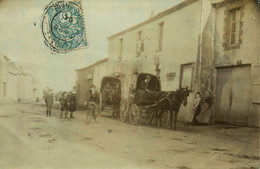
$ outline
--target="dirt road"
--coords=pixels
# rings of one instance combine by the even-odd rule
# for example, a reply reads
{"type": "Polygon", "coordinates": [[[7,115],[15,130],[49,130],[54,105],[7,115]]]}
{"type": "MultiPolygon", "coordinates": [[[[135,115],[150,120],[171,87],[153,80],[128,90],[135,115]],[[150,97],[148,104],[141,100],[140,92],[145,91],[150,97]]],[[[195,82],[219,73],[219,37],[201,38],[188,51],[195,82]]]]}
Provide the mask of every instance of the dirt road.
{"type": "Polygon", "coordinates": [[[10,105],[0,105],[0,169],[90,169],[94,168],[103,169],[151,169],[149,168],[166,169],[255,169],[259,168],[259,128],[238,127],[225,125],[203,126],[186,126],[179,123],[177,131],[171,131],[163,128],[159,128],[152,126],[133,126],[127,123],[123,123],[118,120],[99,116],[97,125],[93,120],[90,124],[86,124],[84,111],[75,112],[75,119],[65,119],[59,117],[59,111],[55,110],[52,117],[45,117],[45,108],[39,105],[27,104],[10,105]]]}

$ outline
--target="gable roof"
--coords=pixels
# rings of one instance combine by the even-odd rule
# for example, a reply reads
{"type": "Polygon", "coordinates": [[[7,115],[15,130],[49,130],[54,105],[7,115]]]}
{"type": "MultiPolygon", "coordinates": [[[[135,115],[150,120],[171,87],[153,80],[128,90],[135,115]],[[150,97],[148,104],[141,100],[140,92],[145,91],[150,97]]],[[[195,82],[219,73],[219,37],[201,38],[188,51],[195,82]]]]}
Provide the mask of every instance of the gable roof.
{"type": "Polygon", "coordinates": [[[148,20],[145,21],[133,26],[122,31],[114,34],[106,38],[109,39],[110,39],[123,34],[139,28],[145,25],[161,18],[172,13],[177,11],[178,10],[183,8],[199,0],[186,0],[166,10],[159,13],[153,17],[148,19],[148,20]]]}
{"type": "Polygon", "coordinates": [[[88,66],[82,68],[76,69],[75,70],[75,71],[79,71],[90,68],[91,67],[95,66],[104,62],[108,61],[108,58],[104,58],[106,59],[102,59],[88,66]]]}

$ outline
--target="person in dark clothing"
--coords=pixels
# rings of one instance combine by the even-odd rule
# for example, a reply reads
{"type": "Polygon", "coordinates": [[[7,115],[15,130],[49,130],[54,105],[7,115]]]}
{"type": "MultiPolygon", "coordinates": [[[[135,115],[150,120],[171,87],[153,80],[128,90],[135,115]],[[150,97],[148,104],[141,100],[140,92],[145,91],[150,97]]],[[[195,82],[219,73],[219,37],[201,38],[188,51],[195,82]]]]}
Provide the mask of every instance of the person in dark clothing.
{"type": "Polygon", "coordinates": [[[116,83],[114,87],[112,97],[111,95],[112,99],[113,108],[112,113],[112,119],[113,117],[115,118],[119,118],[120,108],[121,94],[121,90],[120,83],[116,83]]]}
{"type": "Polygon", "coordinates": [[[103,93],[104,91],[103,95],[104,93],[104,103],[111,104],[112,101],[111,94],[113,90],[113,87],[112,86],[109,82],[107,83],[106,84],[104,87],[103,93]]]}
{"type": "Polygon", "coordinates": [[[151,79],[151,78],[148,74],[143,81],[141,81],[139,88],[140,89],[144,90],[149,91],[148,88],[149,83],[151,79]]]}
{"type": "Polygon", "coordinates": [[[90,110],[91,111],[87,113],[87,118],[88,122],[89,123],[91,119],[88,119],[89,118],[89,114],[90,112],[93,118],[94,118],[95,122],[97,122],[96,119],[97,115],[96,114],[96,108],[98,107],[100,100],[99,96],[99,92],[97,91],[95,86],[93,84],[90,89],[90,94],[88,100],[88,106],[90,110]]]}
{"type": "Polygon", "coordinates": [[[192,120],[191,124],[194,125],[199,124],[198,120],[197,119],[197,118],[201,111],[201,101],[200,92],[197,92],[195,95],[195,97],[193,107],[194,114],[192,120]]]}
{"type": "Polygon", "coordinates": [[[74,118],[73,114],[76,110],[76,93],[72,91],[70,93],[69,91],[68,103],[69,107],[68,105],[68,109],[70,113],[70,118],[74,118]]]}
{"type": "Polygon", "coordinates": [[[52,91],[53,90],[49,89],[48,93],[45,97],[46,109],[46,114],[47,118],[49,116],[51,116],[51,112],[53,107],[53,103],[54,103],[52,91]]]}
{"type": "Polygon", "coordinates": [[[65,118],[67,118],[68,110],[68,98],[67,93],[65,90],[62,94],[61,99],[60,97],[59,101],[61,105],[61,110],[60,108],[61,112],[60,117],[62,117],[63,113],[64,110],[65,112],[65,118]]]}
{"type": "Polygon", "coordinates": [[[212,95],[210,91],[208,91],[208,94],[206,98],[205,99],[205,104],[207,104],[207,108],[209,109],[212,105],[214,100],[214,96],[212,95]]]}

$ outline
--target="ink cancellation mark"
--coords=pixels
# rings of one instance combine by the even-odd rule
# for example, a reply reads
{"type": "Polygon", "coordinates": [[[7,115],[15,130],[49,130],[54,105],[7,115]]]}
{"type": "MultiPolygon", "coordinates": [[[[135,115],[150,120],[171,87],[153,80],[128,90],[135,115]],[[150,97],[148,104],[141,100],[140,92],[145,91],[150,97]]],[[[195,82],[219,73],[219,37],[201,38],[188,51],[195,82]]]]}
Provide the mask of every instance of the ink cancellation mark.
{"type": "Polygon", "coordinates": [[[87,41],[86,37],[84,21],[83,14],[80,1],[53,1],[45,8],[44,13],[42,17],[42,32],[44,39],[45,44],[55,53],[65,53],[69,51],[75,50],[87,47],[87,41]]]}

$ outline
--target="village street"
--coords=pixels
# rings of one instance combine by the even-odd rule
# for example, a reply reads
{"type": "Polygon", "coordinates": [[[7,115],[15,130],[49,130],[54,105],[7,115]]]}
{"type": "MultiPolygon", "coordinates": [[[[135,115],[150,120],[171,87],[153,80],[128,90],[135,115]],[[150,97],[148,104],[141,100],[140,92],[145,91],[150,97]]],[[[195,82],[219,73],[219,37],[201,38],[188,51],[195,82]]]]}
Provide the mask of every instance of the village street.
{"type": "Polygon", "coordinates": [[[127,169],[136,168],[181,169],[257,169],[259,166],[259,128],[238,127],[225,125],[201,126],[187,126],[183,124],[178,124],[177,131],[172,131],[165,128],[160,128],[153,126],[136,126],[106,117],[98,117],[98,121],[97,125],[93,120],[90,124],[86,124],[84,111],[75,112],[75,119],[68,119],[60,118],[59,110],[54,110],[52,117],[46,117],[45,113],[45,109],[42,105],[30,104],[8,104],[0,106],[0,169],[62,169],[84,169],[88,168],[107,169],[127,169]]]}

